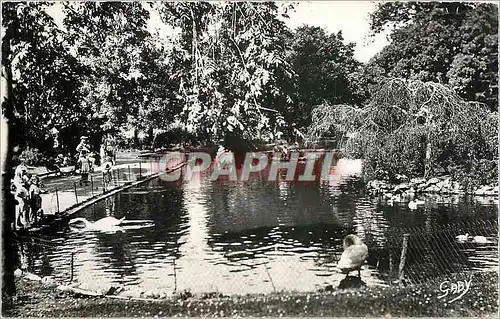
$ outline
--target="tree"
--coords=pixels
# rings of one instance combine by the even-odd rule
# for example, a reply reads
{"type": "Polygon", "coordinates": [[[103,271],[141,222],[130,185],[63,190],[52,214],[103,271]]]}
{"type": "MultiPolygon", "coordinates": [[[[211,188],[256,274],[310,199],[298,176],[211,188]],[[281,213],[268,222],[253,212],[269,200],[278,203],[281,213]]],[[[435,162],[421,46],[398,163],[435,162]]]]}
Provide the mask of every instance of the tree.
{"type": "Polygon", "coordinates": [[[291,71],[284,57],[284,39],[281,35],[287,29],[284,23],[278,19],[278,7],[273,3],[253,3],[247,2],[217,3],[209,2],[171,3],[163,2],[158,4],[158,9],[164,22],[180,29],[180,35],[175,44],[172,56],[176,79],[180,81],[179,98],[184,107],[181,116],[182,121],[186,129],[196,134],[200,141],[212,143],[229,134],[240,136],[246,140],[258,137],[272,136],[284,121],[272,117],[265,110],[270,97],[281,95],[278,80],[279,75],[291,76],[291,71]]]}
{"type": "Polygon", "coordinates": [[[498,130],[498,113],[489,111],[486,105],[476,102],[467,102],[447,87],[441,84],[415,80],[391,79],[382,83],[381,87],[373,96],[369,105],[363,108],[356,108],[340,105],[331,106],[325,105],[312,111],[314,120],[309,132],[311,138],[333,131],[347,137],[344,141],[345,151],[348,156],[364,159],[364,170],[370,178],[393,178],[398,174],[404,174],[410,177],[431,177],[443,170],[469,188],[495,181],[497,177],[498,150],[497,146],[498,130]]]}
{"type": "Polygon", "coordinates": [[[65,14],[64,25],[67,31],[66,37],[74,55],[89,71],[83,78],[81,89],[83,97],[82,104],[91,109],[91,119],[95,126],[86,128],[92,132],[116,132],[121,127],[127,124],[130,118],[135,119],[134,124],[142,122],[138,119],[140,106],[145,103],[144,80],[145,76],[141,69],[145,62],[150,56],[152,46],[150,35],[146,28],[149,13],[141,3],[123,2],[64,2],[64,9],[65,14]]]}
{"type": "Polygon", "coordinates": [[[446,84],[451,87],[464,98],[485,103],[493,110],[497,110],[498,98],[498,7],[494,4],[439,2],[389,2],[380,4],[371,16],[371,28],[374,35],[389,27],[394,28],[390,35],[391,43],[387,46],[368,63],[372,66],[384,70],[383,75],[387,77],[400,77],[446,84]]]}
{"type": "Polygon", "coordinates": [[[314,107],[323,103],[336,104],[347,103],[356,105],[362,103],[362,99],[356,92],[354,77],[361,69],[361,63],[354,59],[354,43],[344,44],[341,32],[329,34],[321,27],[303,26],[296,29],[288,40],[290,52],[287,58],[293,69],[297,74],[296,80],[292,88],[293,92],[292,96],[295,104],[288,108],[285,116],[288,122],[296,123],[300,130],[305,130],[311,122],[311,112],[314,107]]]}
{"type": "Polygon", "coordinates": [[[13,139],[21,148],[28,147],[36,147],[50,153],[53,149],[53,144],[50,140],[53,130],[64,131],[68,126],[81,121],[85,118],[87,109],[82,108],[79,101],[81,97],[79,90],[80,83],[80,76],[85,74],[85,70],[80,67],[75,58],[67,53],[67,48],[62,40],[62,36],[52,18],[44,11],[49,4],[43,3],[24,3],[10,2],[2,5],[3,23],[5,34],[2,40],[2,61],[3,71],[7,80],[8,99],[2,105],[9,122],[9,131],[13,139]]]}

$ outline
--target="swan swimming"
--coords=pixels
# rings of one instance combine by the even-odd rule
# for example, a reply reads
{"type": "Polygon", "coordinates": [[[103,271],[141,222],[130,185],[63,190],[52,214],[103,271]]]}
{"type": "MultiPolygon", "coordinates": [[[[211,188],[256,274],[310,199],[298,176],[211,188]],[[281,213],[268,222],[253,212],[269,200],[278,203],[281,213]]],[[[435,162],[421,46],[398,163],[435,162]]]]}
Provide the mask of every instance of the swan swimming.
{"type": "Polygon", "coordinates": [[[68,222],[68,225],[72,226],[73,225],[78,227],[74,224],[83,223],[85,230],[112,231],[124,231],[119,225],[124,221],[125,217],[118,219],[114,217],[109,217],[109,216],[101,219],[95,222],[91,222],[85,219],[80,217],[73,219],[68,222]]]}
{"type": "Polygon", "coordinates": [[[124,232],[125,230],[136,229],[148,227],[153,227],[154,225],[153,220],[125,220],[125,217],[118,219],[109,216],[99,220],[95,222],[91,222],[81,217],[70,220],[68,223],[69,227],[78,228],[84,230],[107,232],[124,232]],[[134,224],[143,224],[141,225],[132,225],[134,224]]]}
{"type": "Polygon", "coordinates": [[[368,256],[368,249],[366,245],[361,240],[358,236],[352,234],[345,237],[343,243],[344,251],[342,254],[337,266],[340,270],[348,276],[351,271],[358,270],[358,277],[360,277],[360,271],[361,267],[365,262],[368,256]]]}

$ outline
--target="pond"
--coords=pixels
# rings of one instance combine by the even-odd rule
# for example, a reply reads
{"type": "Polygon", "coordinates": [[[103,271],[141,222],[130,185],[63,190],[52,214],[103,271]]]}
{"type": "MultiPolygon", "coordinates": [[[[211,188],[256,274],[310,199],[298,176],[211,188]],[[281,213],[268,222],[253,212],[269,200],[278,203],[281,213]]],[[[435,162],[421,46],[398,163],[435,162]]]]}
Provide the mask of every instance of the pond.
{"type": "Polygon", "coordinates": [[[365,196],[359,161],[340,160],[336,167],[336,178],[328,182],[299,183],[279,181],[270,182],[263,177],[255,176],[246,182],[212,181],[202,174],[199,179],[172,183],[158,179],[124,191],[80,212],[78,216],[93,222],[108,215],[129,220],[151,220],[155,226],[144,228],[138,227],[115,233],[79,232],[64,227],[57,235],[57,243],[43,246],[33,245],[27,247],[30,267],[35,273],[54,276],[60,281],[69,281],[72,252],[74,267],[73,280],[94,291],[114,284],[147,291],[180,291],[188,289],[194,292],[220,292],[226,294],[266,293],[274,291],[313,291],[328,285],[338,286],[345,276],[335,269],[342,252],[342,237],[354,232],[366,242],[370,250],[370,257],[361,272],[362,281],[369,286],[392,284],[389,276],[390,264],[399,262],[398,253],[403,232],[418,230],[418,235],[437,247],[429,256],[420,257],[411,243],[407,260],[408,276],[417,274],[423,278],[432,277],[434,272],[464,269],[483,271],[497,269],[498,265],[496,229],[482,228],[480,234],[494,239],[490,244],[460,246],[454,242],[456,234],[467,232],[473,237],[476,227],[497,219],[497,206],[492,202],[479,203],[475,200],[451,197],[427,197],[425,205],[411,211],[406,203],[396,203],[391,207],[384,200],[365,196]],[[391,243],[396,243],[393,260],[387,258],[391,243]],[[433,237],[437,229],[447,230],[439,240],[433,237]],[[433,267],[414,268],[426,259],[433,267]]]}

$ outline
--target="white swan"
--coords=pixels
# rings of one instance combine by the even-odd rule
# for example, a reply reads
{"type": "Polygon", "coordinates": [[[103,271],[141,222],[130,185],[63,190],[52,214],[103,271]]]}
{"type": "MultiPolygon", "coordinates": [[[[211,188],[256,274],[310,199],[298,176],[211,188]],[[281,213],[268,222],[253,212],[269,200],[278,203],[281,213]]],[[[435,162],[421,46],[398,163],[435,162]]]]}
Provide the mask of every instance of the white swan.
{"type": "Polygon", "coordinates": [[[457,241],[462,242],[467,241],[469,237],[469,234],[467,233],[464,235],[460,235],[456,236],[457,241]]]}
{"type": "Polygon", "coordinates": [[[69,226],[79,223],[83,223],[86,230],[110,231],[124,231],[119,225],[124,221],[125,217],[121,218],[122,219],[117,219],[113,217],[106,217],[99,220],[95,222],[91,222],[83,218],[79,217],[69,221],[68,224],[69,226]]]}
{"type": "Polygon", "coordinates": [[[358,275],[360,278],[360,271],[361,267],[365,262],[368,256],[368,250],[367,246],[363,243],[359,237],[351,234],[345,237],[343,242],[344,250],[338,263],[337,267],[347,276],[351,271],[358,270],[358,275]]]}
{"type": "Polygon", "coordinates": [[[473,242],[478,243],[488,243],[490,242],[486,237],[482,236],[474,236],[473,238],[473,242]]]}

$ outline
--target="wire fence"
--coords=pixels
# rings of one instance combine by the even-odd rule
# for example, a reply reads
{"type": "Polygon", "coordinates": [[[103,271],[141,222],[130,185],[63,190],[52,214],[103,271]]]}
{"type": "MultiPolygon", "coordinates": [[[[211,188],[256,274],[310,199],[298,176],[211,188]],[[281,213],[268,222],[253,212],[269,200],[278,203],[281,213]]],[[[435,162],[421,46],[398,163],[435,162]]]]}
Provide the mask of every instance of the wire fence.
{"type": "Polygon", "coordinates": [[[391,229],[387,235],[387,241],[383,246],[377,245],[369,245],[371,254],[376,263],[378,269],[383,275],[388,283],[405,285],[420,284],[425,282],[441,280],[453,273],[458,273],[474,271],[498,270],[498,225],[496,221],[475,220],[447,224],[437,227],[400,227],[391,229]]]}
{"type": "Polygon", "coordinates": [[[89,174],[87,179],[78,174],[75,176],[68,176],[63,179],[59,178],[56,180],[45,179],[45,183],[48,184],[41,195],[42,199],[42,208],[45,215],[54,215],[76,206],[90,199],[100,196],[113,190],[143,179],[158,173],[160,169],[158,160],[154,158],[139,158],[136,163],[118,165],[108,170],[99,169],[89,174]]]}

